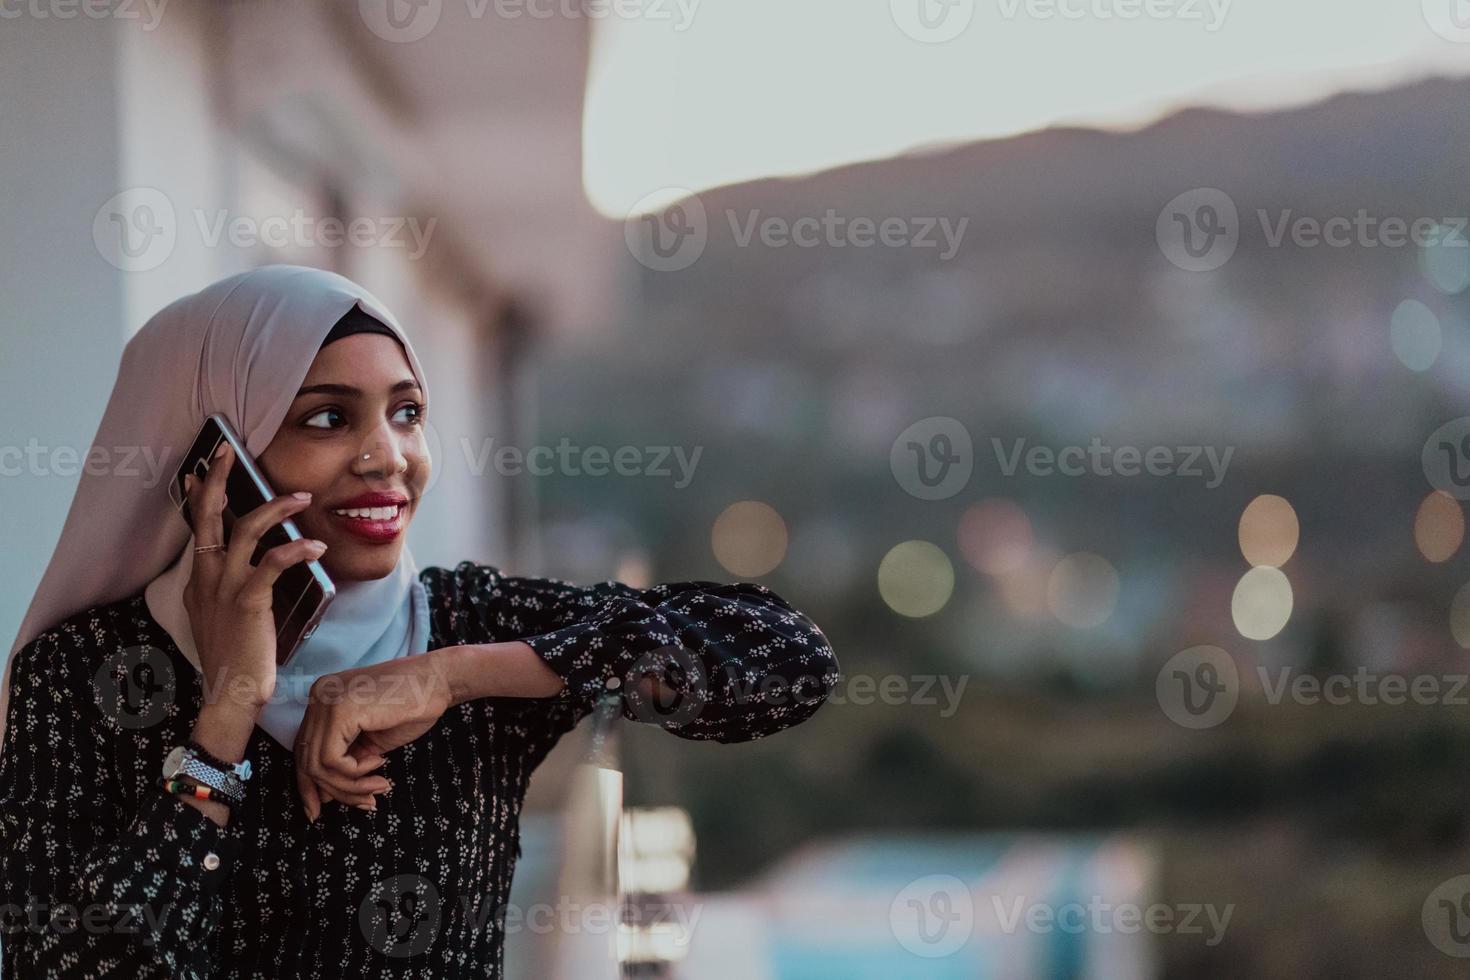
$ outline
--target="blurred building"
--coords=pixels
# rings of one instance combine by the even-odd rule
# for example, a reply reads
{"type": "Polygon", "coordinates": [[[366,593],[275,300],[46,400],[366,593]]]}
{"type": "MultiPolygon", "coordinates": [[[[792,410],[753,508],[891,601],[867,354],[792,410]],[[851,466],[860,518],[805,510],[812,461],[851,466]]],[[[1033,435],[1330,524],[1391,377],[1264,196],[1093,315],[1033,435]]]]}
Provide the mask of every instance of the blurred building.
{"type": "Polygon", "coordinates": [[[581,190],[581,112],[588,43],[586,19],[505,19],[491,6],[444,7],[419,38],[377,19],[372,4],[238,4],[107,5],[106,15],[41,7],[8,20],[0,44],[0,76],[8,93],[0,112],[0,168],[9,189],[0,207],[7,233],[0,280],[8,305],[0,379],[25,412],[0,423],[0,445],[43,449],[5,482],[0,508],[7,590],[0,602],[0,619],[13,634],[55,544],[79,471],[113,382],[122,346],[150,315],[174,299],[219,278],[271,261],[330,267],[366,285],[400,316],[433,382],[434,505],[421,511],[410,537],[421,566],[472,558],[507,565],[536,561],[531,482],[498,480],[480,452],[487,438],[502,446],[532,425],[528,373],[520,367],[536,335],[593,328],[606,305],[609,262],[597,254],[600,227],[581,190]]]}

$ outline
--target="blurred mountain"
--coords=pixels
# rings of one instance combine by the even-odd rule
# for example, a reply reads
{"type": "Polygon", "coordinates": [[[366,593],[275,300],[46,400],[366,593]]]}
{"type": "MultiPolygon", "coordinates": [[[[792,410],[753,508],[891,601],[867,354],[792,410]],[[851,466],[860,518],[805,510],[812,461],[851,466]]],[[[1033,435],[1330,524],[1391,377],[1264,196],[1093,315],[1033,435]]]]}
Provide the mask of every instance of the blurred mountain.
{"type": "Polygon", "coordinates": [[[1249,115],[1191,108],[1134,133],[1060,129],[852,166],[797,179],[758,181],[699,194],[708,219],[709,245],[695,266],[679,272],[640,271],[633,322],[663,326],[651,354],[665,363],[721,352],[771,351],[829,377],[866,368],[927,391],[930,401],[963,396],[989,415],[1020,411],[1051,427],[1121,427],[1137,437],[1193,436],[1279,446],[1323,437],[1357,450],[1366,436],[1386,449],[1417,433],[1418,415],[1469,394],[1464,360],[1423,379],[1404,369],[1388,351],[1388,320],[1399,301],[1416,297],[1443,314],[1464,315],[1464,301],[1443,296],[1418,274],[1419,248],[1369,244],[1272,247],[1265,229],[1299,218],[1442,219],[1467,212],[1469,118],[1462,110],[1470,82],[1434,80],[1387,92],[1343,95],[1306,108],[1249,115]],[[1212,273],[1189,273],[1170,265],[1155,239],[1155,223],[1167,201],[1195,188],[1218,188],[1230,196],[1240,215],[1240,244],[1232,260],[1212,273]],[[830,211],[842,218],[899,219],[917,231],[932,219],[963,229],[962,246],[951,260],[938,248],[741,245],[753,221],[819,219],[830,211]],[[1367,434],[1354,423],[1365,414],[1375,423],[1367,434]]]}

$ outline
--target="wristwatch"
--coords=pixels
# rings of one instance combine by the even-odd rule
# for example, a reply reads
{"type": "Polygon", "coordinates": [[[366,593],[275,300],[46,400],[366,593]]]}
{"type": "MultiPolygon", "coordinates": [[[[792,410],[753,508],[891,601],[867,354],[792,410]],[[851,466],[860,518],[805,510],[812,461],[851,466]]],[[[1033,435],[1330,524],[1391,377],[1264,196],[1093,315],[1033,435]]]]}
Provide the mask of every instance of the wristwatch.
{"type": "Polygon", "coordinates": [[[237,803],[244,799],[244,782],[251,777],[251,765],[248,759],[238,763],[225,763],[213,757],[206,758],[206,753],[186,743],[174,747],[165,758],[163,765],[163,776],[166,780],[185,777],[216,790],[228,800],[237,803]]]}

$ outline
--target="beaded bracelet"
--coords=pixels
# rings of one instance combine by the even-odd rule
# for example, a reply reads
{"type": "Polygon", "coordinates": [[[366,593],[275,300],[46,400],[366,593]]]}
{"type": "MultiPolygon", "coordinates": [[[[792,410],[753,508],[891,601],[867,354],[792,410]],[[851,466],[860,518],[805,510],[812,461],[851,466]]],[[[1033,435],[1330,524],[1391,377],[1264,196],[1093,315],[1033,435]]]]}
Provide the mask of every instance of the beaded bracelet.
{"type": "Polygon", "coordinates": [[[226,773],[232,772],[242,763],[226,761],[212,754],[195,740],[191,738],[184,742],[185,746],[193,751],[196,756],[209,765],[226,773]]]}
{"type": "Polygon", "coordinates": [[[169,793],[182,796],[191,796],[198,799],[218,801],[233,809],[235,802],[214,788],[202,785],[186,779],[170,779],[160,776],[157,781],[160,788],[169,793]]]}

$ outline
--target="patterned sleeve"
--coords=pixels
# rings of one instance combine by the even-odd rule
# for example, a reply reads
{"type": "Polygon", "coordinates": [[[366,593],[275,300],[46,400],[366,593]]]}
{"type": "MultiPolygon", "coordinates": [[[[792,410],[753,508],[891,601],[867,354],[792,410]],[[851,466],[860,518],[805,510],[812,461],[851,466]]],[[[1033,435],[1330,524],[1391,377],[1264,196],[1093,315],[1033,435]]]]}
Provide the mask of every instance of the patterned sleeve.
{"type": "Polygon", "coordinates": [[[815,623],[765,586],[753,583],[681,582],[641,589],[613,581],[579,587],[560,580],[505,576],[485,565],[478,595],[496,633],[525,641],[562,679],[565,687],[557,697],[572,708],[572,725],[590,711],[607,692],[620,693],[624,718],[656,724],[683,738],[731,743],[764,737],[807,720],[820,706],[838,681],[838,665],[830,643],[815,623]],[[643,697],[637,681],[647,674],[658,677],[667,690],[662,698],[643,697]]]}
{"type": "Polygon", "coordinates": [[[161,789],[129,805],[122,793],[114,748],[122,734],[100,709],[87,652],[78,648],[78,633],[58,629],[42,636],[16,653],[0,767],[0,914],[6,916],[0,940],[4,978],[111,978],[196,977],[210,974],[210,939],[222,910],[221,884],[235,867],[243,843],[235,820],[225,827],[161,789]]]}

